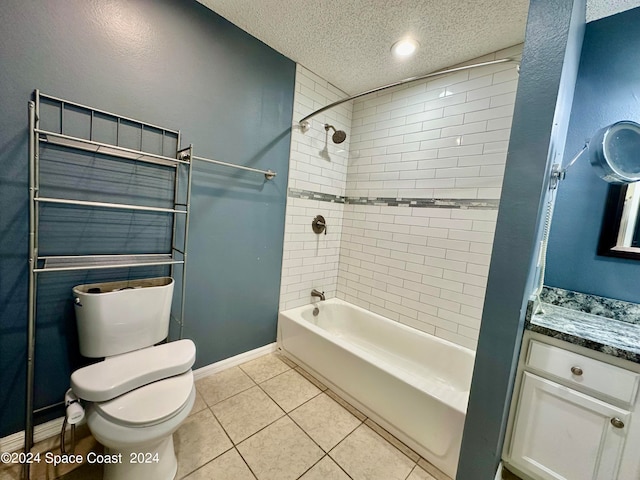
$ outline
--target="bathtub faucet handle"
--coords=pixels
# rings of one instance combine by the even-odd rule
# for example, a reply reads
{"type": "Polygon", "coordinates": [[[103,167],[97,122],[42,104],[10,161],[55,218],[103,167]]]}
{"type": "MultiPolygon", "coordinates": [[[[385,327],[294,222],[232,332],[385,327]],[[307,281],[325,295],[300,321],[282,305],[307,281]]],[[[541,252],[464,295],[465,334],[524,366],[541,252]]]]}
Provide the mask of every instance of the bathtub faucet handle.
{"type": "Polygon", "coordinates": [[[316,289],[313,289],[311,292],[311,296],[320,298],[321,302],[325,300],[325,296],[324,292],[325,291],[321,292],[316,289]]]}
{"type": "Polygon", "coordinates": [[[314,233],[319,234],[323,232],[326,236],[327,232],[327,228],[325,218],[321,215],[317,215],[313,220],[312,224],[312,228],[314,232],[314,233]]]}

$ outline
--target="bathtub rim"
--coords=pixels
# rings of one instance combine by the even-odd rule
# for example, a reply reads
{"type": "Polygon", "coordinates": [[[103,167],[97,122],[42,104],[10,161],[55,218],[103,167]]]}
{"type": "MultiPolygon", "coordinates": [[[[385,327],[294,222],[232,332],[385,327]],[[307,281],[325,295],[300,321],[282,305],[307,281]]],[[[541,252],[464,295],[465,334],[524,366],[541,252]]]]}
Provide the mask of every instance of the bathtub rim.
{"type": "MultiPolygon", "coordinates": [[[[386,322],[390,322],[407,332],[414,334],[418,334],[421,336],[428,336],[454,349],[471,355],[475,361],[475,351],[446,339],[437,336],[420,330],[416,328],[404,324],[362,307],[339,298],[335,297],[324,301],[314,302],[287,310],[280,310],[278,314],[286,315],[291,319],[290,314],[300,314],[306,310],[311,310],[318,305],[319,309],[323,304],[336,304],[346,306],[373,316],[386,322]]],[[[317,328],[317,325],[309,324],[317,328]]]]}
{"type": "MultiPolygon", "coordinates": [[[[440,396],[417,385],[415,380],[418,376],[400,369],[394,369],[385,361],[379,362],[375,355],[359,346],[337,337],[326,330],[302,318],[301,313],[307,310],[312,310],[316,302],[279,312],[279,316],[281,315],[329,341],[348,351],[362,360],[374,365],[385,373],[434,398],[460,413],[466,416],[471,383],[470,379],[468,389],[460,392],[466,395],[464,402],[452,402],[440,396]]],[[[335,304],[346,306],[375,317],[379,321],[390,322],[396,327],[400,328],[409,333],[429,338],[429,340],[442,343],[448,347],[452,347],[464,355],[470,355],[475,363],[475,351],[436,336],[408,326],[338,298],[333,298],[322,302],[330,305],[335,304]]],[[[283,351],[292,356],[286,349],[280,334],[280,323],[278,320],[278,347],[283,351]]]]}

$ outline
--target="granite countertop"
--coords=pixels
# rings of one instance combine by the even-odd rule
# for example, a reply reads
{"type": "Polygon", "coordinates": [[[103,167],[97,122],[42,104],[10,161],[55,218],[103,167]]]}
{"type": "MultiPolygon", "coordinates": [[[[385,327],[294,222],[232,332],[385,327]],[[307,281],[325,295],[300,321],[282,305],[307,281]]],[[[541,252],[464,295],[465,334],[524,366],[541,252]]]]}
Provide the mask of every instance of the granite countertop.
{"type": "MultiPolygon", "coordinates": [[[[532,331],[640,364],[640,323],[637,315],[636,304],[623,305],[626,315],[611,315],[603,316],[599,310],[593,308],[594,299],[602,298],[589,296],[589,311],[598,311],[598,315],[579,310],[580,305],[575,305],[575,298],[572,292],[563,291],[559,289],[547,289],[541,297],[543,301],[541,306],[544,313],[533,313],[533,302],[531,302],[527,314],[526,328],[532,331]],[[571,296],[571,302],[566,301],[571,296]]],[[[580,303],[583,307],[588,304],[581,299],[580,303]]],[[[625,302],[613,301],[620,304],[625,302]]],[[[598,302],[601,306],[604,302],[598,302]]]]}
{"type": "Polygon", "coordinates": [[[635,362],[640,364],[640,325],[620,321],[549,304],[542,303],[544,314],[533,314],[526,327],[530,330],[594,350],[635,362]]]}

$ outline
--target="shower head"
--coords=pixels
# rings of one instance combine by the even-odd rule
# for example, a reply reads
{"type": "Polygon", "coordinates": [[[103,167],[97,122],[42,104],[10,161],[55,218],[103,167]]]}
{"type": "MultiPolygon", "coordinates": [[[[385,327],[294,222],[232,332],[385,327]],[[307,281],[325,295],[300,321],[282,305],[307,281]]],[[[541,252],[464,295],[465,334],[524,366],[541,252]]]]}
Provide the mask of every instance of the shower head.
{"type": "Polygon", "coordinates": [[[332,136],[332,141],[337,144],[339,144],[345,141],[346,139],[346,134],[344,131],[340,130],[336,130],[334,126],[327,124],[324,125],[325,131],[329,131],[331,128],[334,132],[332,136]]]}

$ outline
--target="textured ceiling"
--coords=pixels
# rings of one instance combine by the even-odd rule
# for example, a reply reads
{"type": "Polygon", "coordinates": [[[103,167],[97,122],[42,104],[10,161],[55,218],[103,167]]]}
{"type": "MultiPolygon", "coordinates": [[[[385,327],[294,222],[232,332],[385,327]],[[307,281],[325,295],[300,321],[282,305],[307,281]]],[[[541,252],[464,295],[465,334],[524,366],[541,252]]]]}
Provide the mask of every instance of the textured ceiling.
{"type": "MultiPolygon", "coordinates": [[[[529,0],[216,0],[197,0],[271,47],[326,79],[349,94],[353,94],[413,76],[420,75],[463,62],[488,53],[523,42],[529,0]],[[421,46],[415,56],[401,62],[390,55],[390,46],[405,35],[417,39],[421,46]]],[[[587,0],[587,21],[595,20],[640,5],[640,0],[587,0]]]]}
{"type": "Polygon", "coordinates": [[[633,8],[640,6],[640,0],[587,0],[586,21],[589,22],[633,8]]]}
{"type": "Polygon", "coordinates": [[[311,70],[346,92],[352,94],[409,77],[430,72],[523,42],[529,0],[262,0],[198,0],[203,4],[281,53],[311,70]],[[390,49],[394,42],[407,35],[417,39],[421,46],[415,56],[404,61],[398,61],[391,56],[390,49]]]}

